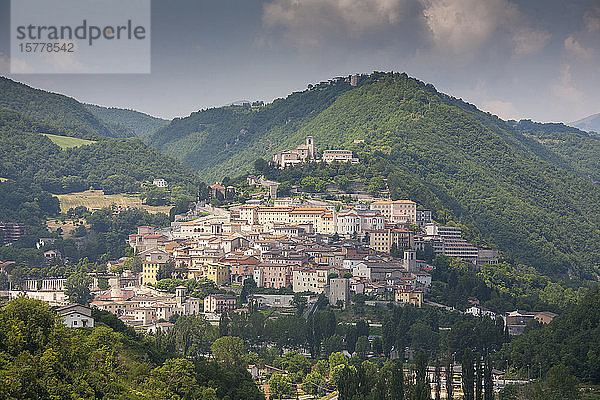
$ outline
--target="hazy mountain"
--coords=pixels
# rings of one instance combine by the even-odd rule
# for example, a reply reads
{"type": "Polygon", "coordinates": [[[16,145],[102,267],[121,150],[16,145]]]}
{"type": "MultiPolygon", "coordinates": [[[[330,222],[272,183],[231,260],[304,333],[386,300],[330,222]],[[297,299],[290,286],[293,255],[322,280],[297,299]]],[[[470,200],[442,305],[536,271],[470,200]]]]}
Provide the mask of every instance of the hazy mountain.
{"type": "Polygon", "coordinates": [[[573,122],[570,125],[589,132],[591,131],[596,132],[600,132],[600,113],[598,113],[587,117],[583,119],[573,122]]]}

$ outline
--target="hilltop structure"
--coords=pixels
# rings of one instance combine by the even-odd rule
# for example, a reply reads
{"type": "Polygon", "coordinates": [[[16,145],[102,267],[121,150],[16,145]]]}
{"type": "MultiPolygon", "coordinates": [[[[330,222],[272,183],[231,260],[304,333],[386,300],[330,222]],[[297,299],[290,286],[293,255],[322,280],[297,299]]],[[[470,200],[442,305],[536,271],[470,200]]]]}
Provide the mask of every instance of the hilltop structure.
{"type": "Polygon", "coordinates": [[[278,152],[273,155],[272,160],[278,167],[282,169],[287,167],[296,165],[304,162],[315,161],[321,161],[329,163],[334,162],[349,162],[353,164],[358,164],[359,160],[353,157],[352,151],[348,150],[324,150],[322,159],[317,159],[317,149],[315,145],[313,136],[307,136],[305,140],[305,144],[298,145],[295,149],[285,150],[278,152]]]}

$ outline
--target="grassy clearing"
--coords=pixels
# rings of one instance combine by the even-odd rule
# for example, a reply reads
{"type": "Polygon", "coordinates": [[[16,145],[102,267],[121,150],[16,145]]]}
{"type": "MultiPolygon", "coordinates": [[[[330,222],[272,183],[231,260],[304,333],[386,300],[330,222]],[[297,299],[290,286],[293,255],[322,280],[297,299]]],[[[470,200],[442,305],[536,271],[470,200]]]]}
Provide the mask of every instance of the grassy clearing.
{"type": "Polygon", "coordinates": [[[156,213],[161,212],[169,214],[170,206],[153,206],[143,205],[141,199],[134,195],[127,195],[121,194],[107,195],[101,190],[89,190],[84,192],[56,195],[60,201],[61,212],[65,212],[72,208],[79,206],[84,206],[90,210],[103,208],[113,205],[135,208],[141,208],[146,210],[151,213],[156,213]]]}
{"type": "Polygon", "coordinates": [[[91,225],[84,223],[84,220],[76,220],[68,219],[63,222],[63,221],[56,219],[50,219],[46,221],[47,228],[53,232],[57,231],[60,227],[62,230],[62,236],[64,239],[73,237],[73,233],[76,228],[80,225],[84,225],[85,227],[89,229],[91,225]]]}
{"type": "Polygon", "coordinates": [[[86,145],[91,144],[96,142],[94,141],[71,137],[55,135],[51,134],[42,134],[49,138],[54,143],[63,149],[82,146],[82,145],[86,145]]]}

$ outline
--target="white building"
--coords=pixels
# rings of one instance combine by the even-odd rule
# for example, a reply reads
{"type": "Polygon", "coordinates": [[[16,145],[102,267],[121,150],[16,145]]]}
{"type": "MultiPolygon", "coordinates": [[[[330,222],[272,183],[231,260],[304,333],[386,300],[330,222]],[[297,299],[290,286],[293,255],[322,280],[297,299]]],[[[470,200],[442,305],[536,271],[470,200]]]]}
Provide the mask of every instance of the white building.
{"type": "Polygon", "coordinates": [[[338,234],[348,236],[358,235],[362,236],[365,230],[374,230],[383,229],[385,222],[384,217],[380,211],[357,209],[352,209],[339,212],[336,225],[338,234]]]}
{"type": "Polygon", "coordinates": [[[161,178],[159,179],[154,179],[153,181],[153,185],[160,188],[164,188],[168,186],[168,184],[166,180],[161,178]]]}
{"type": "Polygon", "coordinates": [[[79,328],[94,327],[94,320],[92,317],[92,313],[91,308],[78,304],[69,304],[69,305],[58,308],[57,311],[61,316],[65,325],[70,328],[79,328]]]}
{"type": "Polygon", "coordinates": [[[374,201],[370,206],[371,210],[379,211],[389,223],[411,223],[415,224],[417,220],[417,207],[416,203],[410,200],[397,200],[395,201],[374,201]]]}
{"type": "Polygon", "coordinates": [[[327,163],[336,162],[345,163],[349,162],[352,164],[358,164],[359,162],[358,158],[354,158],[352,151],[348,150],[324,150],[323,153],[322,160],[327,163]]]}

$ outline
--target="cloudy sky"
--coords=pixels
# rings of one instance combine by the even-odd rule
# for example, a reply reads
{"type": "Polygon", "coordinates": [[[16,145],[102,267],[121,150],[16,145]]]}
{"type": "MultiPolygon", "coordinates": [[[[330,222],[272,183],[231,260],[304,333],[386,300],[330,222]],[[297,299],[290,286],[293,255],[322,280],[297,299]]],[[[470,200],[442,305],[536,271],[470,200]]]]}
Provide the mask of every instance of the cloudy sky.
{"type": "Polygon", "coordinates": [[[0,0],[0,71],[11,78],[41,88],[66,94],[86,102],[133,109],[168,118],[187,115],[202,108],[218,106],[241,100],[272,100],[330,77],[370,71],[400,71],[435,85],[437,89],[470,102],[505,119],[530,118],[539,121],[569,122],[600,112],[600,0],[212,0],[152,0],[152,61],[150,74],[130,75],[9,75],[9,1],[0,0]]]}

